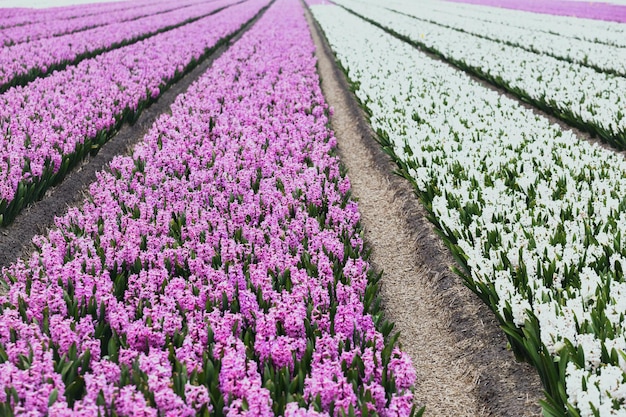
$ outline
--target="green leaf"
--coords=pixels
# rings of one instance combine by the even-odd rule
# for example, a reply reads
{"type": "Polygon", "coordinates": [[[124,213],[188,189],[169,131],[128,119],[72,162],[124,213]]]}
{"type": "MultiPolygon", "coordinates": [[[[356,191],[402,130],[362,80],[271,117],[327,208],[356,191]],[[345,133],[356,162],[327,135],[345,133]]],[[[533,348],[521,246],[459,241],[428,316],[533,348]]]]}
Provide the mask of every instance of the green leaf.
{"type": "Polygon", "coordinates": [[[117,356],[118,348],[117,339],[114,335],[109,339],[108,346],[108,355],[111,360],[116,360],[117,356]]]}
{"type": "Polygon", "coordinates": [[[57,401],[58,395],[58,390],[55,388],[51,393],[49,397],[48,403],[48,407],[50,407],[57,401]]]}
{"type": "Polygon", "coordinates": [[[75,401],[81,399],[84,393],[85,385],[84,379],[79,375],[73,382],[68,385],[65,391],[65,395],[68,401],[68,405],[72,406],[75,401]]]}

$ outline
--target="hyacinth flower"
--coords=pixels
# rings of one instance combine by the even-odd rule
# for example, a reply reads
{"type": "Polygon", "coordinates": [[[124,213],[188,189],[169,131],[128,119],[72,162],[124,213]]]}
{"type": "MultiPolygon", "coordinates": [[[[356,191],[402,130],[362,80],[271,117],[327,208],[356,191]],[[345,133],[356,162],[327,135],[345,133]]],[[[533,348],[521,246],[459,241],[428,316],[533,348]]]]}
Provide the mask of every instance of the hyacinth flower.
{"type": "Polygon", "coordinates": [[[402,41],[337,6],[311,6],[315,15],[368,114],[382,146],[398,165],[399,172],[413,184],[430,217],[458,262],[457,272],[474,292],[494,311],[516,356],[536,366],[547,396],[542,402],[544,415],[552,417],[574,416],[587,417],[623,415],[626,408],[626,336],[624,266],[626,262],[626,198],[626,165],[623,156],[579,138],[510,99],[484,87],[461,72],[427,56],[402,41]]]}
{"type": "Polygon", "coordinates": [[[50,37],[5,47],[0,58],[0,93],[14,86],[23,86],[38,78],[52,73],[56,70],[62,70],[71,65],[76,65],[81,61],[120,47],[126,46],[206,17],[234,4],[237,0],[216,0],[179,8],[163,13],[157,13],[128,21],[112,22],[111,24],[60,36],[50,37]]]}
{"type": "MultiPolygon", "coordinates": [[[[469,33],[448,28],[387,10],[380,6],[345,0],[340,0],[341,4],[372,23],[399,38],[419,48],[436,54],[464,71],[482,78],[546,112],[560,118],[568,124],[596,136],[620,150],[626,149],[626,115],[623,98],[626,93],[626,78],[620,75],[624,60],[618,60],[613,72],[600,71],[577,62],[567,62],[544,53],[539,53],[469,33]]],[[[579,51],[581,62],[593,61],[591,54],[585,59],[586,46],[579,51]]],[[[618,55],[622,53],[622,48],[608,47],[618,55]]]]}
{"type": "Polygon", "coordinates": [[[113,13],[125,10],[129,10],[151,4],[162,3],[168,0],[158,0],[154,1],[140,0],[132,3],[122,2],[99,3],[83,4],[41,9],[33,8],[2,8],[0,11],[0,29],[4,31],[8,29],[23,26],[59,19],[72,19],[93,16],[97,19],[99,14],[108,13],[113,13]]]}
{"type": "Polygon", "coordinates": [[[136,2],[132,3],[137,7],[129,7],[125,9],[111,11],[98,14],[89,14],[72,18],[57,18],[52,14],[42,21],[5,28],[0,30],[0,44],[7,46],[47,38],[60,36],[72,33],[91,29],[95,27],[104,26],[126,21],[131,21],[155,14],[160,14],[180,8],[184,8],[199,2],[199,0],[187,0],[183,2],[178,2],[174,5],[168,2],[140,4],[136,2]]]}
{"type": "MultiPolygon", "coordinates": [[[[24,86],[11,89],[0,96],[0,196],[0,225],[9,224],[25,205],[40,198],[50,186],[61,180],[67,172],[87,155],[98,150],[125,121],[134,122],[145,106],[154,101],[161,93],[212,52],[231,38],[250,20],[269,4],[269,0],[249,0],[225,9],[218,13],[128,46],[104,53],[24,86]]],[[[219,0],[212,5],[226,4],[229,0],[219,0]]]]}
{"type": "Polygon", "coordinates": [[[417,376],[408,356],[399,349],[392,325],[384,320],[377,301],[378,278],[365,258],[357,205],[350,195],[350,183],[334,154],[336,140],[328,127],[330,110],[321,94],[313,44],[300,2],[280,0],[171,106],[171,114],[161,116],[130,157],[117,157],[92,186],[84,204],[56,220],[56,229],[33,240],[37,249],[27,261],[19,261],[3,273],[9,292],[0,298],[0,414],[60,415],[177,416],[409,416],[417,414],[411,390],[417,376]]]}
{"type": "Polygon", "coordinates": [[[531,12],[561,16],[568,16],[587,19],[591,19],[618,22],[622,23],[626,22],[626,6],[623,4],[613,4],[610,2],[594,2],[563,0],[536,1],[490,0],[450,0],[464,3],[500,7],[502,8],[527,11],[531,12]]]}

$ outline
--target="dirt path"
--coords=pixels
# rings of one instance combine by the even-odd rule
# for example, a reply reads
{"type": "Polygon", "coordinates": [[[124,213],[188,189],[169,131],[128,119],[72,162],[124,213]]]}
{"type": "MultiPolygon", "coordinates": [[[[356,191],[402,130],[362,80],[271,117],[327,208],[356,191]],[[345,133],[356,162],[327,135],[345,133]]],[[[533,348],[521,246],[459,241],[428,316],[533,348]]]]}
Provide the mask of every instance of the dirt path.
{"type": "Polygon", "coordinates": [[[372,262],[377,269],[384,270],[381,293],[387,318],[394,322],[401,333],[400,341],[414,362],[418,377],[415,393],[417,404],[427,406],[425,416],[468,416],[540,416],[541,412],[538,402],[543,396],[538,376],[530,366],[516,362],[512,353],[506,349],[506,340],[491,312],[449,269],[455,262],[435,233],[408,182],[392,173],[395,166],[374,140],[374,134],[349,90],[344,75],[334,63],[334,57],[307,10],[307,16],[317,48],[318,65],[325,97],[335,111],[331,121],[339,143],[339,154],[351,180],[353,193],[358,199],[367,242],[372,249],[372,262]]]}

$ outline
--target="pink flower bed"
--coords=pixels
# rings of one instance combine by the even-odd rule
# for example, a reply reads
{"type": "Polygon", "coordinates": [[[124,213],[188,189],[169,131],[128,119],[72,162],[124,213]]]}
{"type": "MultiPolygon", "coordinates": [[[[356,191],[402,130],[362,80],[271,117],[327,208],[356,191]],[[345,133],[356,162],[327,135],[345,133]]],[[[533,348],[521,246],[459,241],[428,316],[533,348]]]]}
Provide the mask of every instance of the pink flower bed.
{"type": "Polygon", "coordinates": [[[336,141],[328,127],[327,108],[320,90],[313,44],[298,0],[280,0],[185,93],[177,99],[169,114],[159,118],[131,157],[118,157],[93,185],[83,207],[70,209],[48,236],[35,238],[37,249],[27,262],[19,262],[4,271],[9,293],[0,298],[0,414],[114,416],[407,416],[411,415],[415,374],[410,359],[396,346],[390,325],[382,320],[377,301],[377,279],[364,258],[357,205],[350,197],[350,181],[342,174],[334,150],[336,141]]]}
{"type": "Polygon", "coordinates": [[[16,85],[23,85],[42,75],[70,64],[74,64],[85,58],[99,54],[103,51],[146,38],[172,27],[214,12],[236,2],[236,0],[217,0],[146,17],[135,20],[125,21],[57,37],[46,38],[3,48],[0,57],[0,91],[5,91],[10,87],[16,85]]]}
{"type": "Polygon", "coordinates": [[[563,0],[445,0],[447,1],[490,6],[540,13],[568,16],[625,23],[626,21],[626,6],[606,3],[596,2],[571,1],[563,0]]]}
{"type": "Polygon", "coordinates": [[[99,14],[115,12],[144,6],[150,4],[162,3],[172,1],[170,0],[144,0],[138,1],[135,0],[131,1],[118,1],[107,3],[99,3],[41,9],[23,8],[14,8],[0,9],[0,30],[3,29],[17,26],[58,19],[70,19],[78,17],[95,16],[99,14]]]}
{"type": "Polygon", "coordinates": [[[269,0],[249,0],[187,25],[149,38],[143,41],[105,53],[47,77],[38,79],[24,87],[13,88],[0,96],[0,224],[10,220],[24,204],[37,198],[54,180],[58,172],[61,177],[67,169],[85,154],[105,142],[111,132],[126,118],[132,118],[144,103],[159,96],[162,90],[181,75],[187,68],[236,31],[268,4],[269,0]]]}
{"type": "Polygon", "coordinates": [[[58,36],[86,29],[128,21],[189,6],[200,2],[202,0],[188,0],[184,2],[148,4],[141,7],[137,7],[105,13],[67,19],[46,19],[40,22],[16,26],[6,29],[0,30],[0,45],[8,46],[14,44],[31,41],[54,36],[58,36]]]}

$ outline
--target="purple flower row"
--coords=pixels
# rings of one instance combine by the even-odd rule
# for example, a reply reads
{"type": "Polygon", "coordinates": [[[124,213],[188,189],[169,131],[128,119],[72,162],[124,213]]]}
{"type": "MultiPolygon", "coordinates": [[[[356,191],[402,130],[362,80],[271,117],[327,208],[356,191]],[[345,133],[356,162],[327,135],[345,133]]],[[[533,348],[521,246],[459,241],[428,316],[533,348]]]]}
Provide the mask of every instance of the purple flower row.
{"type": "Polygon", "coordinates": [[[106,3],[87,4],[50,8],[43,9],[21,8],[14,8],[0,9],[0,29],[2,29],[50,20],[63,19],[70,19],[79,17],[94,16],[105,13],[109,13],[144,6],[150,4],[168,2],[172,0],[142,0],[134,1],[114,1],[106,3]]]}
{"type": "Polygon", "coordinates": [[[574,17],[618,22],[622,23],[626,23],[626,5],[597,2],[574,1],[568,0],[466,0],[446,0],[457,2],[490,6],[540,13],[574,17]]]}
{"type": "Polygon", "coordinates": [[[171,114],[160,117],[131,157],[117,157],[90,188],[90,196],[81,208],[70,209],[48,236],[35,238],[36,250],[27,262],[20,261],[3,272],[9,292],[0,298],[0,413],[37,415],[202,416],[411,416],[415,371],[409,358],[397,346],[377,308],[376,279],[364,257],[357,206],[350,196],[350,182],[340,171],[338,158],[332,154],[337,142],[328,128],[327,106],[320,90],[313,45],[299,0],[278,0],[248,32],[216,61],[208,72],[172,105],[171,114]]]}
{"type": "Polygon", "coordinates": [[[61,177],[69,166],[76,162],[73,158],[80,158],[93,146],[97,148],[108,139],[109,132],[117,127],[125,117],[133,116],[146,101],[158,97],[162,89],[182,74],[187,68],[247,22],[267,4],[269,0],[249,0],[192,23],[122,48],[113,50],[46,77],[38,79],[24,87],[13,88],[0,96],[0,217],[0,223],[10,221],[23,204],[22,198],[26,203],[41,195],[43,188],[39,186],[46,183],[61,170],[61,177]]]}
{"type": "Polygon", "coordinates": [[[0,85],[4,90],[13,85],[19,84],[23,85],[41,75],[68,64],[75,64],[85,57],[93,56],[103,51],[110,49],[142,39],[186,22],[212,13],[219,9],[236,2],[238,0],[216,0],[178,9],[165,13],[153,15],[135,20],[120,22],[58,37],[47,38],[3,48],[0,57],[0,85]]]}
{"type": "Polygon", "coordinates": [[[58,36],[92,28],[128,21],[189,6],[200,2],[203,0],[188,0],[184,2],[148,4],[143,6],[94,15],[69,19],[46,19],[36,23],[11,27],[6,29],[0,30],[0,45],[10,46],[10,45],[58,36]]]}

